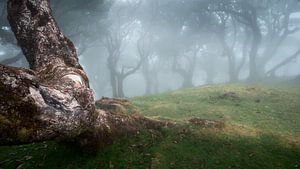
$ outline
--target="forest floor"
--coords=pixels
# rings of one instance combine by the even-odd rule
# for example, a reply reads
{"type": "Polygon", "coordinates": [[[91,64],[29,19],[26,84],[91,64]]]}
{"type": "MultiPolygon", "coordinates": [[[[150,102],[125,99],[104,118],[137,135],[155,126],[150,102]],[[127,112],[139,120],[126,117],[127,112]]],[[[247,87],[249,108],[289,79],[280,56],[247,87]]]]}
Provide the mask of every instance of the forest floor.
{"type": "MultiPolygon", "coordinates": [[[[143,115],[151,118],[175,122],[179,125],[157,130],[150,130],[142,129],[137,135],[122,139],[98,152],[97,155],[87,155],[77,148],[51,141],[18,146],[10,146],[0,147],[0,168],[47,168],[51,169],[66,168],[81,168],[85,169],[104,168],[139,168],[144,169],[148,168],[157,169],[163,168],[192,169],[200,168],[221,169],[237,168],[246,169],[269,169],[273,168],[292,169],[300,168],[300,85],[252,85],[236,84],[234,85],[217,85],[176,91],[144,97],[137,97],[130,99],[143,115]]],[[[127,113],[132,113],[131,109],[126,109],[127,113]]]]}

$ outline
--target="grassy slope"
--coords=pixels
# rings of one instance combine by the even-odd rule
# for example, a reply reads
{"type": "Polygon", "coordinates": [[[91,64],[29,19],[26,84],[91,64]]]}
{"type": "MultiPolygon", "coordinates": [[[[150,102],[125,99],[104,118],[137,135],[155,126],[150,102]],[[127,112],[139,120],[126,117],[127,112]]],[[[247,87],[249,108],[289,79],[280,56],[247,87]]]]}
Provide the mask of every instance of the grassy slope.
{"type": "Polygon", "coordinates": [[[137,97],[132,99],[133,103],[147,116],[160,119],[171,119],[183,125],[174,128],[158,131],[148,130],[142,131],[136,136],[124,139],[104,149],[95,156],[88,156],[73,147],[68,147],[52,142],[47,142],[21,146],[5,147],[0,147],[0,168],[15,168],[19,166],[23,168],[179,168],[252,168],[300,168],[300,87],[290,86],[272,86],[220,85],[195,89],[189,89],[146,97],[137,97]],[[186,124],[187,120],[195,117],[225,121],[225,129],[202,128],[186,124]],[[224,97],[224,94],[234,92],[233,97],[224,97]]]}
{"type": "Polygon", "coordinates": [[[221,85],[217,86],[213,86],[200,89],[188,89],[165,94],[161,94],[148,97],[138,97],[133,99],[134,104],[137,105],[146,116],[171,119],[177,121],[184,121],[193,117],[205,118],[209,119],[224,120],[228,124],[242,127],[260,132],[280,134],[286,134],[293,135],[300,134],[300,125],[296,123],[300,121],[300,87],[290,86],[282,87],[278,87],[234,85],[221,85]],[[223,97],[224,94],[234,92],[236,97],[223,97]]]}

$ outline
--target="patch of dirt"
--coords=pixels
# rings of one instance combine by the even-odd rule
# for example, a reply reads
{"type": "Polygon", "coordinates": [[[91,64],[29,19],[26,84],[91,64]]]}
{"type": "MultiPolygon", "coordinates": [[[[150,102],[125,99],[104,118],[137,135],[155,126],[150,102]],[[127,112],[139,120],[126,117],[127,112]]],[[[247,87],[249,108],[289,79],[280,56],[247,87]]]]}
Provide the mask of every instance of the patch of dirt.
{"type": "Polygon", "coordinates": [[[240,100],[240,98],[237,93],[233,92],[227,92],[220,96],[221,99],[225,99],[236,100],[240,100]]]}
{"type": "Polygon", "coordinates": [[[225,123],[223,121],[211,120],[197,118],[193,118],[189,120],[188,120],[190,124],[207,128],[216,128],[221,129],[225,127],[225,123]]]}
{"type": "Polygon", "coordinates": [[[256,91],[258,89],[254,87],[247,87],[246,90],[249,91],[256,91]]]}

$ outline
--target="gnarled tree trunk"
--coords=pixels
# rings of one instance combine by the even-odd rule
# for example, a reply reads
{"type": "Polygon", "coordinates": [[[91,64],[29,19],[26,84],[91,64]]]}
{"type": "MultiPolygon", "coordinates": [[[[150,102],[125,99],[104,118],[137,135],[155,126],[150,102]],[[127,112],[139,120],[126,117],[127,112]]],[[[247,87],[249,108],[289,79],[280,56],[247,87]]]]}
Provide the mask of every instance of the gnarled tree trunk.
{"type": "Polygon", "coordinates": [[[95,109],[93,94],[89,86],[88,78],[79,63],[73,43],[61,33],[51,14],[50,4],[48,0],[8,0],[7,8],[8,12],[8,19],[13,31],[24,54],[30,65],[31,70],[19,68],[14,68],[0,65],[0,144],[9,144],[25,142],[30,142],[36,140],[41,140],[54,137],[74,137],[83,132],[83,128],[91,129],[94,124],[94,120],[93,113],[95,109]]]}
{"type": "Polygon", "coordinates": [[[21,142],[29,142],[35,140],[41,140],[47,138],[59,136],[68,137],[73,137],[81,133],[83,128],[90,128],[93,124],[94,101],[92,92],[89,88],[87,76],[79,64],[76,54],[75,48],[71,41],[62,34],[55,22],[51,14],[49,1],[45,0],[9,0],[7,5],[8,15],[8,19],[22,50],[30,65],[31,70],[1,66],[0,83],[0,115],[1,133],[0,140],[2,144],[21,142]]]}
{"type": "Polygon", "coordinates": [[[103,99],[95,104],[92,92],[89,86],[88,78],[79,63],[73,43],[61,33],[51,14],[49,0],[8,0],[7,11],[8,9],[8,19],[25,56],[30,65],[30,69],[16,68],[0,65],[0,145],[16,144],[27,143],[35,141],[47,140],[56,138],[77,143],[81,146],[88,146],[94,150],[98,147],[104,144],[111,143],[114,139],[124,135],[136,133],[142,126],[153,128],[165,125],[164,123],[153,120],[147,119],[138,115],[131,116],[124,114],[124,107],[128,104],[126,100],[103,99]]]}

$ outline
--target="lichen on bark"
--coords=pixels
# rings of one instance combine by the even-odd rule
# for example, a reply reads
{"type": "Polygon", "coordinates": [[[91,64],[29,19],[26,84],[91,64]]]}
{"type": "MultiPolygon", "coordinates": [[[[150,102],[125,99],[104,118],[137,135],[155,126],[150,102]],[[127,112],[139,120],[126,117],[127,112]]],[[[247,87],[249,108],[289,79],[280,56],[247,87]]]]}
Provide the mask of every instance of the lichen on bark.
{"type": "Polygon", "coordinates": [[[74,45],[59,29],[51,13],[50,5],[48,0],[8,0],[7,11],[8,9],[8,19],[13,31],[20,46],[30,65],[30,69],[16,68],[0,65],[0,113],[1,119],[0,123],[1,127],[0,144],[10,144],[35,141],[57,137],[62,138],[72,138],[81,133],[82,128],[93,128],[94,119],[93,115],[95,108],[93,94],[89,86],[88,78],[79,63],[74,45]]]}
{"type": "Polygon", "coordinates": [[[103,99],[97,102],[97,108],[96,108],[92,91],[89,86],[89,82],[85,72],[79,64],[75,48],[73,44],[59,29],[51,13],[49,0],[8,0],[7,11],[8,9],[8,19],[13,31],[20,46],[30,65],[30,69],[9,67],[0,64],[0,145],[19,144],[52,139],[58,139],[75,143],[96,151],[99,146],[114,142],[119,137],[137,133],[141,127],[151,128],[155,128],[172,125],[171,123],[152,120],[136,114],[129,115],[124,113],[126,106],[130,106],[129,102],[125,100],[115,99],[103,99]]]}

